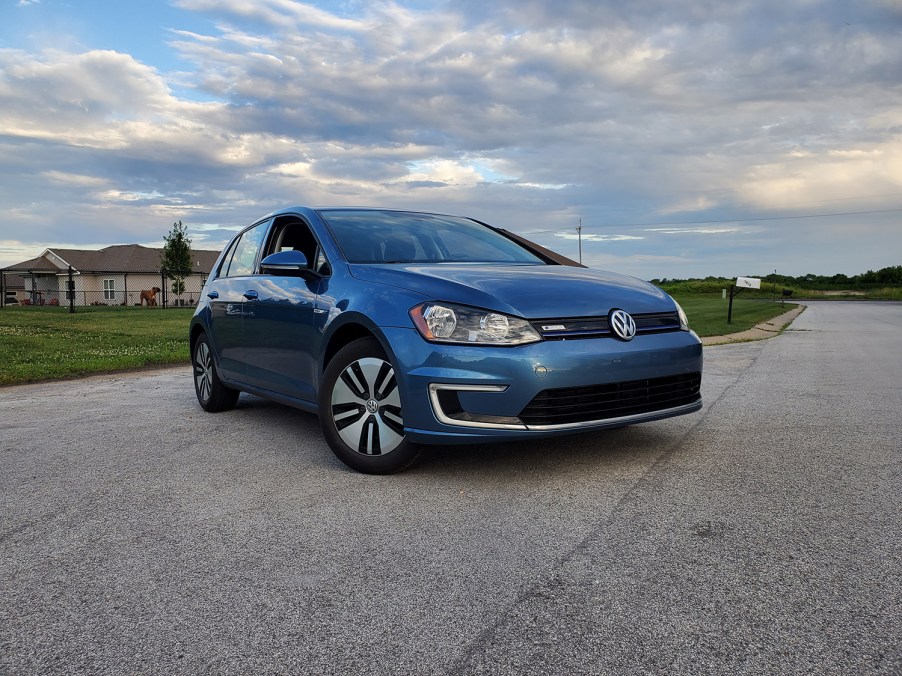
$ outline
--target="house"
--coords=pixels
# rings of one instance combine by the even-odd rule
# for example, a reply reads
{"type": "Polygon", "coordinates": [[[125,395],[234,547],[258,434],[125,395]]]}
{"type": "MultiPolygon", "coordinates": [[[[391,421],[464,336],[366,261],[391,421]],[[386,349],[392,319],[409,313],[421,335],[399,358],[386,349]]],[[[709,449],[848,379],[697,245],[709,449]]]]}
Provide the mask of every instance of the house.
{"type": "Polygon", "coordinates": [[[1,303],[8,303],[13,296],[18,303],[40,305],[68,305],[71,301],[78,305],[142,305],[142,291],[160,289],[153,300],[160,305],[190,306],[195,304],[205,281],[217,259],[220,251],[192,250],[192,274],[183,281],[182,289],[173,280],[164,278],[160,270],[161,249],[132,244],[111,246],[98,250],[87,250],[48,248],[38,257],[0,270],[1,303]]]}
{"type": "Polygon", "coordinates": [[[3,282],[3,292],[0,296],[0,305],[14,304],[19,303],[17,299],[19,292],[24,291],[25,286],[23,278],[19,275],[10,273],[3,276],[1,281],[3,282]]]}

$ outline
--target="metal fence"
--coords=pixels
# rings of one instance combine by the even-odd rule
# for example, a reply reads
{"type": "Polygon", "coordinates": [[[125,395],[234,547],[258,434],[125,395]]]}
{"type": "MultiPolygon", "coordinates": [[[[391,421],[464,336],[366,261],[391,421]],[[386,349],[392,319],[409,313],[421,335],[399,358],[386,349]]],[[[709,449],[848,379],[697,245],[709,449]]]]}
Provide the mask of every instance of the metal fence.
{"type": "Polygon", "coordinates": [[[57,307],[74,308],[90,306],[140,306],[152,308],[195,307],[199,300],[207,276],[198,274],[187,277],[180,281],[165,277],[159,273],[116,273],[107,273],[64,275],[41,275],[25,276],[18,285],[10,285],[4,272],[2,280],[3,292],[0,296],[0,306],[53,308],[57,307]]]}

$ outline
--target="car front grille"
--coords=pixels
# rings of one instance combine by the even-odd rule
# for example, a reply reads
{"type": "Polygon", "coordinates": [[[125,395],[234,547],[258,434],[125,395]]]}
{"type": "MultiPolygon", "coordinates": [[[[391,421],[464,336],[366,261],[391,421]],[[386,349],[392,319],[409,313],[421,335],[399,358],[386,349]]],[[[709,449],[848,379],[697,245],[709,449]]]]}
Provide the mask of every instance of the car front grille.
{"type": "MultiPolygon", "coordinates": [[[[614,335],[606,317],[558,318],[531,320],[532,327],[546,340],[566,340],[592,338],[609,337],[614,335]]],[[[667,312],[665,313],[650,313],[633,315],[637,329],[637,335],[681,330],[678,312],[667,312]]]]}
{"type": "Polygon", "coordinates": [[[701,373],[689,373],[675,376],[579,387],[550,389],[540,392],[523,410],[518,416],[526,426],[562,425],[604,420],[665,410],[691,404],[700,400],[701,373]]]}

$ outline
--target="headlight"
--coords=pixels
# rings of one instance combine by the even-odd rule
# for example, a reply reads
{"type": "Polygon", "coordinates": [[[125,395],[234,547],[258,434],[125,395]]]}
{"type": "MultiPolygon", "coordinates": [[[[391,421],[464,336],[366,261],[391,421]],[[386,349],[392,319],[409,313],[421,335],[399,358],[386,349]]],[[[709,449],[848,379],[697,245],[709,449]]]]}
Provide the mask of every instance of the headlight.
{"type": "Polygon", "coordinates": [[[680,321],[680,326],[681,330],[685,331],[689,331],[690,329],[687,315],[680,305],[675,300],[674,302],[677,309],[680,321]]]}
{"type": "Polygon", "coordinates": [[[438,342],[473,344],[516,345],[540,341],[541,337],[526,320],[508,315],[454,304],[427,302],[410,309],[410,314],[417,329],[426,340],[438,342]]]}

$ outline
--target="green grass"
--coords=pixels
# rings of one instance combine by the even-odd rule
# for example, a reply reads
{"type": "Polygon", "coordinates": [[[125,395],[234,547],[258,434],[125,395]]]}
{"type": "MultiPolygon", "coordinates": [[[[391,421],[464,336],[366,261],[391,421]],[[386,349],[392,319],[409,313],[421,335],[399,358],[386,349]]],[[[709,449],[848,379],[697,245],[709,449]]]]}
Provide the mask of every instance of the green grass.
{"type": "MultiPolygon", "coordinates": [[[[187,329],[193,310],[187,308],[151,310],[138,308],[84,307],[71,314],[64,308],[39,308],[7,307],[0,310],[0,386],[158,365],[189,363],[187,329]]],[[[740,298],[734,300],[733,325],[726,324],[727,302],[718,294],[674,293],[688,314],[692,328],[701,336],[719,335],[741,331],[788,310],[790,305],[740,298]]]]}
{"type": "MultiPolygon", "coordinates": [[[[902,287],[880,287],[869,284],[857,289],[853,284],[847,288],[842,286],[826,288],[811,288],[790,283],[776,283],[776,289],[772,282],[764,280],[760,289],[747,289],[742,292],[742,299],[771,299],[775,296],[779,300],[784,289],[792,292],[791,299],[832,300],[902,300],[902,287]]],[[[699,279],[660,283],[660,287],[675,298],[700,295],[720,295],[723,289],[728,289],[735,279],[708,278],[703,280],[699,279]]]]}
{"type": "Polygon", "coordinates": [[[727,324],[728,307],[729,299],[721,299],[721,294],[696,294],[692,295],[673,293],[674,297],[684,309],[688,317],[691,328],[700,336],[717,336],[740,332],[751,328],[758,323],[766,321],[793,308],[795,304],[768,301],[738,297],[733,300],[732,324],[727,324]]]}
{"type": "Polygon", "coordinates": [[[188,308],[150,310],[137,308],[78,308],[73,315],[63,308],[6,308],[0,309],[0,385],[5,385],[165,364],[185,363],[189,361],[187,330],[193,310],[188,308]]]}

